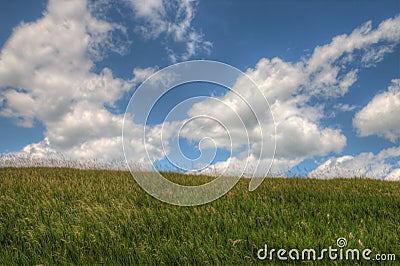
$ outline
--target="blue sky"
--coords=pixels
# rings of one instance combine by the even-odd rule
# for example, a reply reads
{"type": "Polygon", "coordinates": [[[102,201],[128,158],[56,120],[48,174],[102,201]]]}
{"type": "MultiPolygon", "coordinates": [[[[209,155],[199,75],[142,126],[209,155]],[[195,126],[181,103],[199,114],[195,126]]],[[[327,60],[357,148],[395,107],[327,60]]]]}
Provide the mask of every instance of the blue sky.
{"type": "MultiPolygon", "coordinates": [[[[274,172],[298,173],[317,177],[342,176],[358,174],[379,178],[399,179],[400,171],[399,156],[400,122],[395,114],[400,111],[399,81],[400,77],[400,1],[394,1],[205,1],[126,0],[122,1],[18,1],[2,1],[0,11],[0,124],[2,135],[0,139],[0,153],[17,153],[32,156],[48,156],[53,153],[61,153],[78,160],[97,159],[112,160],[122,158],[121,131],[123,114],[133,92],[149,75],[174,63],[197,59],[206,59],[220,61],[233,66],[249,75],[257,84],[270,102],[278,131],[277,152],[273,168],[274,172]]],[[[214,96],[226,103],[231,97],[229,91],[216,85],[189,84],[166,95],[151,117],[149,123],[151,134],[159,135],[157,126],[172,107],[185,99],[196,96],[214,96]]],[[[218,139],[225,134],[204,121],[204,128],[213,132],[182,135],[181,148],[190,159],[199,155],[198,144],[201,136],[209,136],[218,139]]],[[[217,154],[212,167],[224,171],[230,167],[229,163],[239,166],[245,162],[238,150],[230,156],[224,143],[217,141],[217,154]]],[[[204,112],[210,114],[211,109],[220,110],[221,106],[205,101],[185,110],[190,113],[204,112]]],[[[168,164],[165,155],[156,144],[149,143],[158,165],[168,164]]],[[[133,160],[140,162],[147,161],[142,145],[133,141],[136,148],[133,160]]],[[[141,139],[134,134],[141,134],[143,125],[131,122],[132,139],[141,139]]],[[[165,136],[176,134],[176,124],[167,123],[165,136]]],[[[266,123],[264,128],[269,129],[271,125],[266,123]]],[[[260,158],[267,162],[271,158],[260,158]]],[[[239,104],[235,110],[242,110],[239,104]]]]}

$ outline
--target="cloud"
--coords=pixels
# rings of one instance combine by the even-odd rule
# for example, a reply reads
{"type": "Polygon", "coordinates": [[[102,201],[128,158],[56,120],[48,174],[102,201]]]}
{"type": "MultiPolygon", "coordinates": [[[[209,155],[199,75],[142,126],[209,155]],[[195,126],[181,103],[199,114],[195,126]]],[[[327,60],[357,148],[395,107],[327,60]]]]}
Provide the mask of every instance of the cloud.
{"type": "Polygon", "coordinates": [[[400,165],[392,162],[400,160],[400,147],[393,147],[381,151],[376,155],[370,152],[363,153],[353,156],[348,155],[340,157],[333,157],[329,159],[316,168],[314,171],[310,172],[309,177],[314,178],[327,179],[341,177],[339,178],[364,177],[378,179],[382,179],[393,180],[398,179],[399,169],[395,169],[400,165]]]}
{"type": "Polygon", "coordinates": [[[144,81],[153,74],[157,71],[158,71],[158,67],[150,67],[146,68],[134,68],[133,72],[134,76],[134,78],[130,81],[134,84],[137,84],[142,82],[144,81]]]}
{"type": "Polygon", "coordinates": [[[27,93],[19,92],[15,90],[7,90],[2,93],[1,97],[6,104],[2,103],[7,106],[0,110],[0,114],[5,117],[18,118],[16,121],[17,125],[25,127],[32,127],[33,125],[35,114],[33,110],[27,107],[34,105],[34,100],[27,93]],[[19,113],[17,115],[13,112],[13,108],[19,110],[19,113]]]}
{"type": "Polygon", "coordinates": [[[366,66],[372,66],[383,59],[383,56],[387,53],[392,52],[392,48],[400,42],[400,15],[383,21],[376,29],[372,29],[372,22],[369,21],[352,31],[350,35],[345,34],[334,37],[329,45],[317,46],[314,50],[312,55],[306,62],[306,71],[309,75],[310,83],[308,87],[308,91],[315,95],[320,95],[328,97],[338,97],[342,96],[348,92],[348,88],[356,81],[358,69],[349,69],[350,63],[359,60],[366,66]]]}
{"type": "Polygon", "coordinates": [[[20,151],[7,153],[0,156],[0,167],[16,167],[39,166],[61,166],[59,162],[65,161],[65,157],[51,146],[47,138],[46,137],[43,141],[36,143],[29,144],[20,151]]]}
{"type": "Polygon", "coordinates": [[[400,79],[394,79],[389,87],[387,91],[376,95],[365,107],[356,114],[353,120],[353,124],[360,136],[367,136],[376,135],[387,139],[393,142],[397,141],[400,135],[400,119],[399,115],[400,111],[400,79]]]}
{"type": "Polygon", "coordinates": [[[111,104],[119,98],[123,90],[128,89],[124,81],[114,78],[111,71],[106,68],[99,74],[93,73],[94,60],[98,59],[99,51],[99,45],[105,45],[109,40],[111,32],[120,28],[112,24],[95,19],[88,12],[84,1],[50,1],[47,9],[42,18],[35,22],[27,24],[23,23],[14,29],[13,33],[2,49],[0,56],[0,88],[12,88],[2,97],[6,102],[6,108],[12,110],[13,115],[25,117],[29,121],[34,113],[39,120],[48,120],[50,115],[55,120],[69,110],[73,99],[83,99],[90,102],[107,103],[111,104]],[[24,106],[12,99],[15,94],[32,103],[24,106]],[[28,114],[25,109],[32,109],[28,114]]]}
{"type": "Polygon", "coordinates": [[[245,177],[252,177],[255,169],[258,169],[255,176],[263,175],[269,171],[268,175],[271,176],[282,177],[286,177],[285,173],[291,168],[295,166],[301,162],[301,160],[293,159],[283,159],[275,158],[274,160],[270,159],[261,159],[258,165],[258,158],[251,156],[245,159],[235,157],[231,157],[224,161],[218,162],[213,164],[201,171],[202,174],[212,175],[219,175],[234,176],[240,173],[245,177]],[[265,166],[271,166],[271,168],[266,167],[264,168],[259,168],[260,165],[265,166]]]}
{"type": "Polygon", "coordinates": [[[166,49],[172,62],[183,61],[188,59],[200,52],[210,53],[212,43],[204,39],[204,35],[193,27],[192,24],[195,14],[195,10],[197,3],[196,1],[188,0],[176,0],[172,1],[162,0],[128,0],[134,12],[135,16],[139,23],[139,25],[135,28],[144,36],[150,39],[154,39],[164,35],[165,37],[166,49]],[[186,47],[184,52],[179,53],[168,44],[171,40],[175,43],[184,43],[186,47]]]}
{"type": "MultiPolygon", "coordinates": [[[[137,68],[133,71],[135,76],[130,80],[118,79],[108,67],[96,72],[92,71],[96,61],[101,59],[106,52],[115,51],[112,36],[113,32],[121,30],[122,26],[92,17],[87,1],[51,0],[41,18],[31,23],[22,23],[14,29],[12,34],[1,50],[0,57],[0,115],[15,119],[18,124],[29,127],[34,126],[35,120],[45,125],[45,141],[38,144],[34,150],[29,144],[22,152],[39,156],[47,153],[37,153],[39,146],[50,147],[73,159],[89,159],[98,158],[109,160],[123,158],[121,139],[121,133],[123,114],[113,114],[106,108],[115,106],[116,102],[136,84],[140,82],[155,70],[150,68],[144,69],[137,68]]],[[[129,123],[128,127],[134,132],[141,133],[142,126],[129,123]]],[[[142,151],[142,143],[136,143],[138,151],[142,151]]],[[[139,160],[143,157],[139,152],[135,158],[139,160]]]]}
{"type": "MultiPolygon", "coordinates": [[[[321,120],[326,117],[324,103],[328,99],[336,99],[346,94],[351,86],[356,82],[359,69],[354,67],[361,64],[353,64],[362,61],[364,66],[369,66],[381,60],[384,54],[393,51],[387,47],[393,47],[400,42],[400,16],[383,21],[376,29],[372,29],[372,25],[370,21],[357,28],[349,35],[344,34],[333,38],[331,42],[325,45],[316,47],[310,57],[302,59],[298,62],[288,62],[276,57],[271,59],[265,58],[260,59],[254,68],[250,68],[245,72],[257,85],[268,100],[275,119],[277,133],[276,137],[277,145],[275,157],[280,169],[289,169],[304,159],[336,153],[340,153],[346,145],[346,138],[339,129],[321,124],[321,120]]],[[[193,116],[203,114],[219,118],[221,113],[227,121],[231,120],[227,107],[234,110],[243,117],[250,117],[251,112],[245,102],[232,92],[228,92],[225,96],[219,97],[220,103],[213,101],[205,101],[195,105],[188,113],[193,116]]],[[[193,140],[208,133],[216,142],[219,147],[225,147],[222,141],[217,141],[224,137],[225,132],[214,125],[204,122],[201,127],[195,124],[188,132],[193,132],[196,128],[196,134],[188,133],[186,137],[193,140]]],[[[266,108],[265,104],[259,104],[259,97],[238,81],[232,88],[245,98],[255,113],[262,113],[266,108]]],[[[274,127],[271,119],[261,120],[265,132],[271,132],[274,127]]],[[[260,139],[253,135],[253,143],[252,150],[257,152],[260,139]]],[[[344,111],[349,111],[355,108],[348,105],[339,105],[338,108],[344,111]]],[[[235,155],[235,165],[246,163],[247,157],[244,161],[235,155]]],[[[271,142],[264,146],[265,154],[270,154],[271,142]]],[[[234,144],[238,146],[244,145],[246,138],[242,138],[241,142],[234,144]]],[[[238,123],[236,129],[231,127],[231,132],[241,131],[238,123]]],[[[224,168],[228,161],[216,164],[224,168]]],[[[243,121],[251,121],[250,118],[243,121]]],[[[255,128],[257,124],[253,123],[255,128]]]]}
{"type": "Polygon", "coordinates": [[[338,110],[342,112],[350,112],[356,109],[357,107],[358,106],[346,104],[340,103],[334,105],[334,109],[338,110]]]}
{"type": "Polygon", "coordinates": [[[39,158],[37,159],[44,158],[60,158],[61,154],[56,151],[50,144],[48,139],[46,137],[44,140],[38,143],[34,143],[30,144],[23,148],[21,152],[17,153],[19,156],[26,157],[39,158]]]}
{"type": "Polygon", "coordinates": [[[393,171],[389,173],[385,179],[385,180],[392,181],[400,181],[400,168],[396,169],[393,170],[393,171]]]}

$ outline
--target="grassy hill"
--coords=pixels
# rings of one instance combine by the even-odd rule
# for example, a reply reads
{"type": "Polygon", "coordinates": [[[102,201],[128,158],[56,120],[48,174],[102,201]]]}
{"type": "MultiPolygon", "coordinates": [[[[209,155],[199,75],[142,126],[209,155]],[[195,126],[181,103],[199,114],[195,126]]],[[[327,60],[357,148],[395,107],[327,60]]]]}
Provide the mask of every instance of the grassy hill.
{"type": "MultiPolygon", "coordinates": [[[[311,249],[320,250],[331,246],[337,248],[336,241],[339,237],[347,238],[347,248],[371,248],[372,254],[393,252],[400,261],[400,182],[387,182],[375,180],[353,179],[320,180],[293,178],[289,179],[277,178],[266,179],[256,191],[248,192],[248,180],[242,180],[226,195],[210,204],[194,207],[181,207],[165,204],[151,197],[138,186],[129,172],[54,168],[1,168],[0,173],[0,265],[25,264],[120,264],[124,263],[164,265],[177,264],[206,264],[213,265],[268,264],[269,260],[262,261],[257,258],[257,251],[266,244],[272,249],[311,249]]],[[[169,178],[178,183],[194,184],[207,182],[211,177],[169,174],[169,178]]],[[[352,266],[354,261],[345,262],[352,266]]],[[[312,265],[318,262],[306,261],[312,265]]],[[[274,263],[282,263],[275,259],[274,263]]],[[[297,263],[289,260],[291,264],[297,263]]]]}

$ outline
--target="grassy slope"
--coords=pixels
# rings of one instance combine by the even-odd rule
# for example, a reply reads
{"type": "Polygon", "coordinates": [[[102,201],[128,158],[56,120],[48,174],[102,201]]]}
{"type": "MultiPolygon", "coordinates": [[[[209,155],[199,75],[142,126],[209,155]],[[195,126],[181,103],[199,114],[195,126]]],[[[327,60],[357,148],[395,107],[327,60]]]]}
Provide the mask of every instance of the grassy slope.
{"type": "MultiPolygon", "coordinates": [[[[361,248],[359,241],[375,253],[395,253],[400,261],[400,183],[358,179],[340,179],[327,181],[304,179],[266,179],[260,188],[253,192],[248,191],[248,180],[242,180],[227,195],[209,204],[196,207],[180,207],[168,205],[156,200],[140,189],[128,172],[38,168],[18,169],[4,169],[0,170],[0,264],[9,264],[98,263],[173,264],[242,264],[259,263],[255,253],[267,243],[272,248],[300,249],[307,248],[321,249],[336,246],[336,239],[343,236],[347,239],[349,248],[361,248]]],[[[169,177],[182,184],[189,179],[193,182],[204,182],[205,176],[193,181],[193,177],[177,175],[169,177]]]]}

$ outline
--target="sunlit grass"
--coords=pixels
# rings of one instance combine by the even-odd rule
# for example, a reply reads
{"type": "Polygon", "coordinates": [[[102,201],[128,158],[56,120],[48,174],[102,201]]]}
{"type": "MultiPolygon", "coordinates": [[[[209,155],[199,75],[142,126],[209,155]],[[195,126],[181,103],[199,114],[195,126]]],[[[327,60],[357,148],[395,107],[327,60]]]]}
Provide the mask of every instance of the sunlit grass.
{"type": "MultiPolygon", "coordinates": [[[[324,180],[292,178],[267,178],[255,192],[248,192],[248,179],[243,179],[229,193],[212,203],[196,207],[179,207],[166,204],[154,199],[139,187],[129,172],[97,170],[82,170],[63,168],[0,168],[0,265],[21,264],[120,264],[124,263],[139,264],[211,264],[240,264],[263,263],[257,260],[256,251],[267,243],[272,248],[312,248],[319,249],[336,246],[336,238],[345,237],[350,248],[369,248],[375,253],[395,253],[400,260],[400,182],[390,182],[362,179],[346,179],[324,180]]],[[[178,183],[190,185],[200,184],[210,181],[212,177],[169,174],[168,178],[178,183]]]]}

